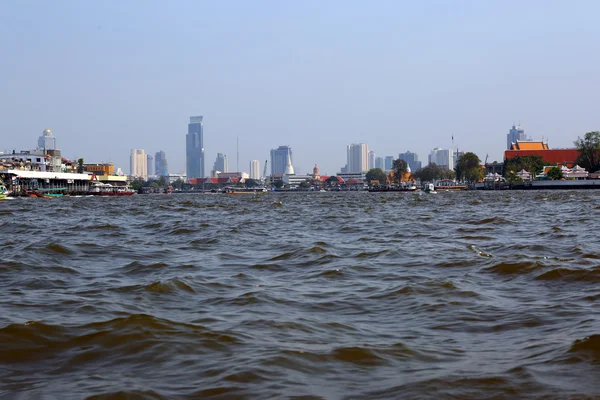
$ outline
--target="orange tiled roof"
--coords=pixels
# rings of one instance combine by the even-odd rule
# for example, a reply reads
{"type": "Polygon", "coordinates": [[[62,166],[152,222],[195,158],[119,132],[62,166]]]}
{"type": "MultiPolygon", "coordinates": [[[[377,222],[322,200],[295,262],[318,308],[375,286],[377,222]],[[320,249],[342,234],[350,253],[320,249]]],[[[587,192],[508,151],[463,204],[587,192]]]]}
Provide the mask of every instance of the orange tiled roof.
{"type": "Polygon", "coordinates": [[[517,140],[516,143],[512,143],[511,146],[511,150],[547,150],[549,149],[548,144],[541,141],[521,141],[517,140]]]}

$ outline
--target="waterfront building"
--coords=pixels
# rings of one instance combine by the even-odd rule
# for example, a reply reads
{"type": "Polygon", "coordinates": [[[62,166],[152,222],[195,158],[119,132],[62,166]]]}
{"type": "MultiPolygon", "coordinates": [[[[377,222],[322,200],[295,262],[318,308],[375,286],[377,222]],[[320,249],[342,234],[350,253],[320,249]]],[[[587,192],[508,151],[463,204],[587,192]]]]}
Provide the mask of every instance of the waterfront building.
{"type": "Polygon", "coordinates": [[[250,179],[258,180],[261,178],[260,171],[260,164],[259,160],[254,160],[250,161],[250,179]]]}
{"type": "Polygon", "coordinates": [[[394,158],[393,156],[387,156],[385,157],[384,168],[385,166],[384,170],[392,170],[394,158]]]}
{"type": "Polygon", "coordinates": [[[515,126],[514,123],[507,135],[507,150],[510,150],[511,148],[512,143],[516,143],[518,141],[530,141],[531,139],[525,135],[524,131],[519,125],[515,126]]]}
{"type": "Polygon", "coordinates": [[[84,171],[89,172],[97,176],[110,176],[115,175],[115,167],[113,163],[85,163],[83,166],[84,171]]]}
{"type": "Polygon", "coordinates": [[[416,171],[416,170],[421,168],[422,167],[422,163],[418,159],[418,155],[415,153],[408,151],[407,152],[399,154],[399,159],[400,159],[404,160],[412,171],[416,171]]]}
{"type": "Polygon", "coordinates": [[[42,134],[38,139],[38,148],[44,150],[55,150],[56,148],[56,142],[51,130],[49,129],[45,129],[42,134]]]}
{"type": "Polygon", "coordinates": [[[517,156],[540,156],[547,165],[563,165],[569,168],[574,167],[581,152],[577,148],[559,149],[550,149],[547,142],[539,141],[517,141],[511,145],[511,149],[504,151],[504,156],[505,160],[511,159],[517,156]]]}
{"type": "Polygon", "coordinates": [[[148,180],[147,169],[147,159],[145,151],[141,149],[132,149],[130,156],[130,175],[133,177],[140,178],[144,180],[148,180]]]}
{"type": "Polygon", "coordinates": [[[371,150],[368,154],[368,170],[375,168],[375,164],[376,156],[375,152],[371,150]]]}
{"type": "Polygon", "coordinates": [[[367,144],[360,143],[356,144],[352,144],[347,146],[347,156],[346,173],[359,173],[364,171],[368,171],[368,161],[369,149],[367,144]]]}
{"type": "Polygon", "coordinates": [[[203,139],[203,116],[194,116],[190,118],[190,122],[188,125],[188,132],[186,136],[186,176],[189,178],[205,177],[205,165],[203,139]]]}
{"type": "Polygon", "coordinates": [[[293,158],[292,151],[291,147],[287,146],[280,146],[276,149],[272,149],[270,152],[271,158],[271,175],[283,175],[286,169],[288,158],[293,165],[293,158]]]}
{"type": "Polygon", "coordinates": [[[149,154],[147,156],[147,164],[146,162],[147,168],[147,176],[153,176],[154,174],[153,165],[154,167],[154,161],[153,157],[149,154]]]}
{"type": "Polygon", "coordinates": [[[384,169],[384,159],[381,157],[376,157],[375,162],[375,168],[384,169]]]}
{"type": "Polygon", "coordinates": [[[450,170],[454,170],[454,160],[452,150],[448,149],[434,148],[431,152],[429,156],[429,164],[435,164],[439,166],[450,170]]]}
{"type": "Polygon", "coordinates": [[[229,172],[228,169],[228,161],[227,156],[221,153],[217,153],[217,156],[213,167],[213,171],[225,172],[229,172]]]}
{"type": "Polygon", "coordinates": [[[155,167],[155,171],[154,171],[157,176],[168,176],[169,174],[168,169],[168,165],[165,152],[161,150],[162,151],[156,152],[154,157],[155,167]]]}

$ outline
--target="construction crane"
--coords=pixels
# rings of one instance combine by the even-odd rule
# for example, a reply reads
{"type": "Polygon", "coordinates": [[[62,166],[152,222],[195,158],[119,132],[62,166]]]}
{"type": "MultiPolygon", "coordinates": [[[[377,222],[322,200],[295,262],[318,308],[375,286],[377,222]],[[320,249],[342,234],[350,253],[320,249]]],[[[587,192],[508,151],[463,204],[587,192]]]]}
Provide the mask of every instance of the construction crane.
{"type": "Polygon", "coordinates": [[[264,168],[263,173],[263,182],[266,182],[267,170],[267,164],[268,160],[265,160],[264,168]]]}

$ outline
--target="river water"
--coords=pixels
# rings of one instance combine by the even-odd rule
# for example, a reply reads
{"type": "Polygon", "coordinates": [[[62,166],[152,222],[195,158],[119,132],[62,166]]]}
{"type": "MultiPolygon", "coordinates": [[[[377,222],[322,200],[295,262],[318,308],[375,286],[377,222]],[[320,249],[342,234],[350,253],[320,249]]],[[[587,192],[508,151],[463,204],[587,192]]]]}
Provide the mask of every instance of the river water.
{"type": "Polygon", "coordinates": [[[115,398],[131,399],[246,398],[434,398],[549,398],[600,397],[600,191],[517,192],[403,193],[310,193],[250,195],[140,195],[127,198],[14,199],[0,202],[0,398],[48,399],[115,398]]]}

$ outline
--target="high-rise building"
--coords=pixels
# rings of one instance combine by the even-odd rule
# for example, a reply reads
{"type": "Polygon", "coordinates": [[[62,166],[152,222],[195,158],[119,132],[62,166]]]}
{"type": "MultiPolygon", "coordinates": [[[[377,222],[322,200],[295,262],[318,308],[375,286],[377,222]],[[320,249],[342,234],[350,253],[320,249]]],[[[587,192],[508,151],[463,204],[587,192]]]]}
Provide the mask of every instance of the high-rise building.
{"type": "Polygon", "coordinates": [[[418,155],[409,151],[407,151],[407,152],[399,154],[399,159],[401,159],[405,161],[412,171],[416,171],[416,170],[421,168],[422,167],[422,163],[418,159],[418,155]]]}
{"type": "Polygon", "coordinates": [[[368,154],[368,170],[375,168],[375,162],[376,156],[375,152],[371,150],[368,154]]]}
{"type": "Polygon", "coordinates": [[[369,153],[368,144],[359,143],[357,144],[352,144],[347,146],[347,173],[359,173],[368,170],[368,155],[369,153]]]}
{"type": "Polygon", "coordinates": [[[385,170],[392,170],[392,169],[394,158],[393,156],[386,156],[385,159],[384,164],[385,170]]]}
{"type": "Polygon", "coordinates": [[[154,165],[153,158],[149,153],[147,156],[147,176],[153,176],[154,174],[153,169],[154,165]]]}
{"type": "Polygon", "coordinates": [[[52,133],[53,132],[49,129],[45,129],[42,134],[43,135],[39,137],[38,142],[38,148],[44,150],[54,150],[56,149],[56,145],[55,138],[52,133]]]}
{"type": "Polygon", "coordinates": [[[376,157],[375,162],[375,168],[384,169],[384,159],[381,157],[376,157]]]}
{"type": "Polygon", "coordinates": [[[188,179],[193,178],[200,178],[205,177],[205,166],[203,140],[203,116],[194,116],[190,118],[190,122],[188,125],[188,133],[186,137],[186,174],[188,179]]]}
{"type": "Polygon", "coordinates": [[[516,143],[517,140],[522,141],[529,141],[532,139],[525,135],[524,131],[519,125],[515,126],[514,123],[507,135],[507,150],[511,150],[511,145],[512,143],[516,143]]]}
{"type": "Polygon", "coordinates": [[[260,164],[259,160],[253,160],[251,161],[250,162],[250,179],[252,179],[257,180],[261,178],[260,173],[260,164]]]}
{"type": "Polygon", "coordinates": [[[270,153],[271,157],[271,175],[283,175],[285,171],[287,164],[288,154],[292,163],[293,163],[292,151],[291,147],[287,146],[280,146],[276,149],[272,149],[270,153]]]}
{"type": "Polygon", "coordinates": [[[145,151],[140,149],[132,149],[130,157],[130,175],[134,177],[140,178],[146,181],[148,177],[147,172],[147,159],[145,151]]]}
{"type": "Polygon", "coordinates": [[[225,172],[229,172],[228,169],[228,161],[227,156],[221,153],[217,153],[217,156],[213,167],[213,171],[225,172]]]}
{"type": "Polygon", "coordinates": [[[157,176],[165,176],[165,177],[169,175],[168,169],[168,165],[165,152],[164,151],[160,151],[156,153],[155,154],[154,158],[155,164],[155,171],[154,171],[157,176]]]}
{"type": "Polygon", "coordinates": [[[452,150],[448,149],[434,148],[431,152],[429,156],[429,164],[435,164],[441,167],[448,168],[446,169],[453,170],[454,168],[454,158],[452,152],[452,150]]]}

